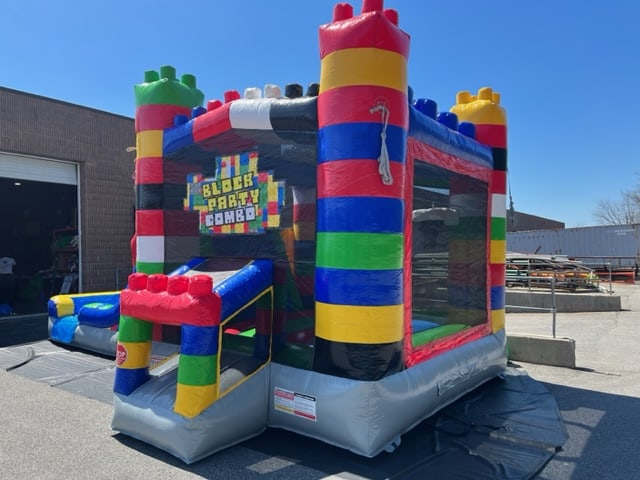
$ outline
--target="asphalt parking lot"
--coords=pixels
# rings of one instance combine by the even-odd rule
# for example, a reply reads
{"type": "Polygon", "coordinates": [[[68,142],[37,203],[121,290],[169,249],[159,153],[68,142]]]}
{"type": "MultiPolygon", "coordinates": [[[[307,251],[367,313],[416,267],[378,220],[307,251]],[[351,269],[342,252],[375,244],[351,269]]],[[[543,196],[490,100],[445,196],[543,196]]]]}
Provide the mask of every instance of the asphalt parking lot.
{"type": "MultiPolygon", "coordinates": [[[[554,394],[569,433],[569,439],[563,449],[553,458],[536,478],[547,480],[571,479],[580,480],[616,480],[640,478],[640,457],[637,450],[638,428],[640,424],[640,348],[638,341],[640,334],[640,285],[613,284],[614,294],[621,296],[622,311],[610,312],[558,313],[556,319],[556,336],[572,338],[576,341],[576,369],[520,363],[531,377],[541,382],[554,394]]],[[[519,313],[507,315],[507,333],[552,335],[552,317],[550,313],[519,313]]]]}

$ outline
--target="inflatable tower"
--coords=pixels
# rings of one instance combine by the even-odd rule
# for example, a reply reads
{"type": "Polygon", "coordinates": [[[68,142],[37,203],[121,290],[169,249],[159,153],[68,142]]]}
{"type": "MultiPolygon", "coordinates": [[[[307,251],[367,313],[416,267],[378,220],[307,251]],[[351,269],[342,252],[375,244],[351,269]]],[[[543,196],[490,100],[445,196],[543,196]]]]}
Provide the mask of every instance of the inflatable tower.
{"type": "Polygon", "coordinates": [[[366,0],[363,5],[362,16],[354,18],[351,5],[339,4],[334,11],[334,21],[320,29],[321,78],[318,102],[318,121],[319,135],[324,146],[318,157],[317,247],[316,268],[316,344],[315,369],[320,372],[364,380],[374,380],[401,370],[404,333],[403,281],[404,193],[406,143],[408,125],[407,72],[409,37],[397,28],[398,14],[393,10],[383,10],[381,1],[366,0]]]}

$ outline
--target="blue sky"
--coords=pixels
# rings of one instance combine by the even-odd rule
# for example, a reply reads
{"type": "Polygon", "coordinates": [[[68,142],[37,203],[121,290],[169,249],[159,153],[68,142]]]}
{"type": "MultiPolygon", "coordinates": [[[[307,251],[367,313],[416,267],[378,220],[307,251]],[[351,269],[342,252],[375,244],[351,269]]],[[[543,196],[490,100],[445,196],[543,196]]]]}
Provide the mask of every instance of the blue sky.
{"type": "MultiPolygon", "coordinates": [[[[640,2],[625,0],[583,2],[579,0],[525,2],[510,0],[477,1],[385,0],[385,7],[399,10],[400,27],[412,36],[408,79],[417,97],[434,99],[442,112],[454,105],[456,92],[489,86],[500,93],[508,116],[509,187],[517,211],[564,221],[567,227],[596,225],[593,213],[599,200],[619,201],[622,191],[634,188],[640,181],[640,93],[640,42],[637,25],[640,14],[640,2]]],[[[178,74],[193,73],[207,99],[222,98],[224,90],[295,82],[305,85],[319,79],[318,26],[331,21],[334,0],[190,0],[185,2],[162,0],[3,0],[0,21],[0,85],[19,90],[128,116],[134,115],[133,85],[142,82],[144,71],[168,64],[176,67],[178,74]]],[[[359,13],[362,0],[350,2],[359,13]]]]}

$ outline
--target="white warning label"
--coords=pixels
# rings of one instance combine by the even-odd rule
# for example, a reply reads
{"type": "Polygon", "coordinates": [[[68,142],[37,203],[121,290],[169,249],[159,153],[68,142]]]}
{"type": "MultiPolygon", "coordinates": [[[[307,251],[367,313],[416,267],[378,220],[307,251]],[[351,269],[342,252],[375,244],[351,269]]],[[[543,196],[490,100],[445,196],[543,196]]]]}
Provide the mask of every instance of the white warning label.
{"type": "Polygon", "coordinates": [[[279,411],[311,420],[316,422],[316,397],[291,391],[277,387],[274,387],[274,408],[279,411]]]}

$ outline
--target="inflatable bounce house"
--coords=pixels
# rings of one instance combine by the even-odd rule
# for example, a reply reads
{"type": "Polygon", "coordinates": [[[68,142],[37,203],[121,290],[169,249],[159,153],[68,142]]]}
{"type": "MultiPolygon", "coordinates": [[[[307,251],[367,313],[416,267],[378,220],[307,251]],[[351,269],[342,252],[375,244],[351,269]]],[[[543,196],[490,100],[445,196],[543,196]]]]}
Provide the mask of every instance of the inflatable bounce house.
{"type": "Polygon", "coordinates": [[[414,97],[407,83],[409,36],[398,28],[398,12],[383,8],[383,0],[364,0],[361,14],[355,16],[349,4],[336,4],[331,22],[320,28],[321,77],[305,93],[299,84],[287,85],[283,95],[277,86],[225,92],[224,101],[205,101],[193,75],[178,77],[170,65],[145,73],[144,83],[135,86],[137,147],[135,174],[136,202],[136,268],[118,299],[119,314],[112,429],[158,447],[190,463],[277,426],[370,457],[397,448],[401,435],[461,396],[503,372],[507,363],[504,306],[506,215],[506,116],[496,92],[484,87],[475,95],[461,91],[451,111],[438,113],[435,102],[414,97]],[[151,356],[153,340],[176,345],[176,353],[155,364],[151,356]]]}

